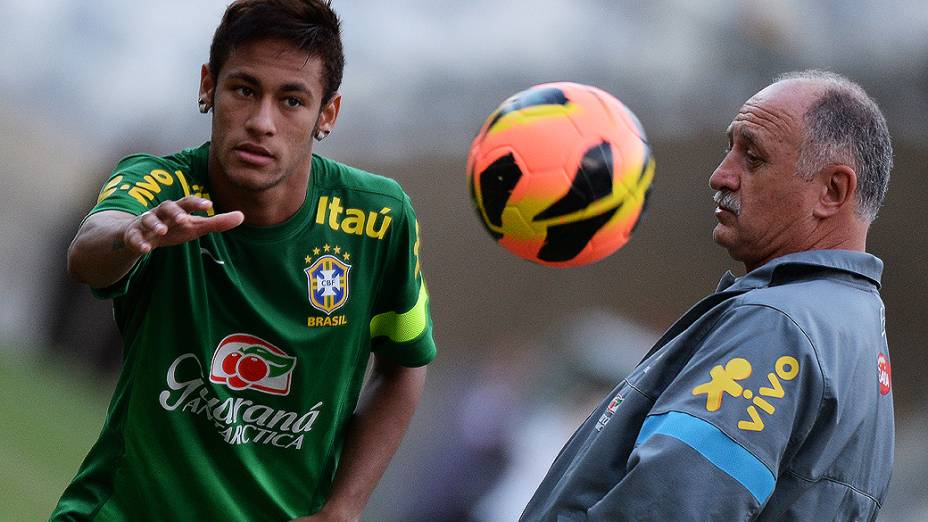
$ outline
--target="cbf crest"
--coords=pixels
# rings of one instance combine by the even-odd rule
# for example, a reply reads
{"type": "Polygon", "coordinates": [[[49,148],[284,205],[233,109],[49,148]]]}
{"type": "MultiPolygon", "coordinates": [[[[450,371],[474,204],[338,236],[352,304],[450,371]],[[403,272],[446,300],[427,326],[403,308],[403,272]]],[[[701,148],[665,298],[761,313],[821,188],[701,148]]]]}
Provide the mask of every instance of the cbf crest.
{"type": "Polygon", "coordinates": [[[332,255],[327,254],[319,257],[308,267],[304,269],[308,279],[309,299],[312,306],[328,315],[345,305],[349,296],[349,273],[352,266],[332,255]]]}

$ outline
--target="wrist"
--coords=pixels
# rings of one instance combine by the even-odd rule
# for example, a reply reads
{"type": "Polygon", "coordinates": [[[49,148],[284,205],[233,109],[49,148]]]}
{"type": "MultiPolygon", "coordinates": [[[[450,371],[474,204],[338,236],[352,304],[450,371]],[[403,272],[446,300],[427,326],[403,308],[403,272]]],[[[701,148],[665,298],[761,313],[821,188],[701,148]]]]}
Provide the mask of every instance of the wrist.
{"type": "Polygon", "coordinates": [[[322,509],[318,514],[322,516],[326,520],[341,522],[359,522],[361,514],[359,510],[351,509],[349,507],[341,506],[334,502],[329,501],[324,505],[322,509]]]}

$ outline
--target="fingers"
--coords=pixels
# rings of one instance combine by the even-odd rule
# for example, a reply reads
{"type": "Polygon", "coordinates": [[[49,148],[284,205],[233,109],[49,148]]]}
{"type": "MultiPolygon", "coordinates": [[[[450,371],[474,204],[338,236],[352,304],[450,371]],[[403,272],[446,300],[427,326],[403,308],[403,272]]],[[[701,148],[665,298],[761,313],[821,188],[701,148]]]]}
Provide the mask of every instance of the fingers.
{"type": "Polygon", "coordinates": [[[221,232],[229,230],[238,226],[244,222],[244,214],[240,211],[233,211],[231,212],[216,215],[208,219],[211,225],[211,232],[221,232]]]}
{"type": "Polygon", "coordinates": [[[212,207],[212,202],[207,199],[194,196],[187,196],[175,202],[172,202],[188,213],[192,213],[198,211],[205,211],[212,207]]]}
{"type": "Polygon", "coordinates": [[[239,226],[244,220],[244,214],[240,211],[234,211],[226,213],[219,214],[206,218],[196,218],[196,228],[198,235],[202,235],[215,232],[223,232],[239,226]]]}
{"type": "Polygon", "coordinates": [[[166,234],[168,229],[165,223],[161,220],[157,214],[151,211],[148,211],[139,216],[139,228],[145,235],[152,236],[162,236],[166,234]]]}
{"type": "MultiPolygon", "coordinates": [[[[130,225],[124,234],[124,243],[138,253],[144,254],[163,244],[169,244],[178,242],[172,236],[178,236],[178,229],[183,229],[185,224],[191,217],[190,212],[208,209],[212,203],[207,199],[190,196],[177,201],[164,201],[154,208],[138,216],[130,225]]],[[[194,237],[188,237],[181,240],[188,240],[194,237]]]]}
{"type": "Polygon", "coordinates": [[[155,246],[154,241],[158,237],[159,233],[163,234],[167,232],[167,227],[150,212],[146,212],[129,223],[123,234],[123,243],[132,250],[140,254],[145,254],[151,251],[155,246]]]}
{"type": "Polygon", "coordinates": [[[192,213],[199,211],[205,211],[212,206],[212,202],[206,199],[192,196],[188,196],[176,201],[164,201],[152,210],[164,224],[170,227],[187,222],[192,213]]]}
{"type": "Polygon", "coordinates": [[[213,232],[223,232],[239,226],[244,220],[244,213],[237,211],[219,214],[209,217],[196,216],[194,212],[207,210],[212,207],[212,202],[203,198],[189,196],[176,201],[164,201],[154,208],[140,215],[127,226],[123,239],[126,245],[141,254],[145,254],[158,247],[173,245],[189,241],[213,232]]]}

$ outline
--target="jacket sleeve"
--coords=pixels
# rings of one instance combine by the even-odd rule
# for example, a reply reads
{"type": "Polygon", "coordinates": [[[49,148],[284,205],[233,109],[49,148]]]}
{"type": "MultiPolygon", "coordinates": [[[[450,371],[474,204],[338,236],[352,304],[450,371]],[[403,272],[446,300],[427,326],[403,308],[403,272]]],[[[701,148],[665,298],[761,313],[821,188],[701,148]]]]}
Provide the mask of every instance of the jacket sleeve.
{"type": "Polygon", "coordinates": [[[622,480],[589,510],[589,520],[751,520],[759,514],[775,487],[781,466],[787,462],[813,426],[823,397],[824,379],[813,346],[805,332],[785,313],[763,305],[741,305],[727,312],[696,349],[695,354],[657,401],[641,427],[622,480]]]}

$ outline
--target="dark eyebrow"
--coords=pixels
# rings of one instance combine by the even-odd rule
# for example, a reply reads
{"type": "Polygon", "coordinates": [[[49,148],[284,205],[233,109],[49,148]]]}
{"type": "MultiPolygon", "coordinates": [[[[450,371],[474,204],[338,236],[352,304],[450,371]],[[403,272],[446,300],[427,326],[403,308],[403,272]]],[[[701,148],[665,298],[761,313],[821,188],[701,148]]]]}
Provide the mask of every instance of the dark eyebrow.
{"type": "Polygon", "coordinates": [[[738,133],[742,139],[750,144],[750,145],[759,146],[759,139],[757,135],[752,131],[744,127],[738,129],[738,133]]]}
{"type": "Polygon", "coordinates": [[[254,85],[260,85],[260,82],[254,77],[246,73],[242,72],[234,72],[229,74],[227,78],[231,80],[239,80],[254,85]]]}
{"type": "Polygon", "coordinates": [[[313,94],[303,83],[289,83],[281,86],[280,89],[281,92],[297,92],[309,95],[313,94]]]}
{"type": "MultiPolygon", "coordinates": [[[[301,93],[312,97],[312,93],[308,87],[302,83],[296,82],[283,84],[279,89],[280,92],[292,92],[301,93]]],[[[241,71],[237,71],[229,74],[227,78],[230,80],[237,80],[242,81],[251,85],[258,86],[262,85],[256,77],[241,71]]]]}
{"type": "Polygon", "coordinates": [[[737,133],[739,137],[749,145],[758,148],[762,148],[761,141],[758,135],[751,130],[743,126],[739,126],[736,131],[732,126],[728,126],[727,133],[729,144],[733,143],[733,134],[737,133]]]}

